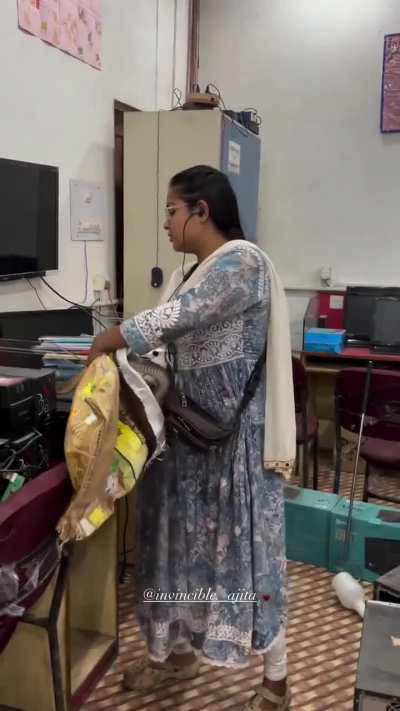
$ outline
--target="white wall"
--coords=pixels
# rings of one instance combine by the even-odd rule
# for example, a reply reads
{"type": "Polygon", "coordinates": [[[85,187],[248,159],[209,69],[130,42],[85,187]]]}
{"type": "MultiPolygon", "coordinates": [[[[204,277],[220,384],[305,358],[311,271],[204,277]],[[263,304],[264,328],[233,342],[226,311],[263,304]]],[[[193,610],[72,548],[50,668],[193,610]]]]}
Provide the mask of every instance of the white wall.
{"type": "MultiPolygon", "coordinates": [[[[0,128],[0,157],[57,165],[60,170],[60,215],[59,270],[48,274],[49,282],[69,299],[81,301],[84,295],[85,272],[82,242],[70,242],[69,183],[70,178],[100,181],[105,185],[106,205],[106,239],[104,243],[88,243],[89,271],[89,302],[92,289],[91,279],[97,273],[114,279],[114,231],[113,160],[114,133],[113,100],[118,100],[143,110],[171,107],[174,35],[176,38],[176,85],[185,88],[186,77],[188,0],[177,0],[176,15],[174,0],[102,0],[103,24],[102,71],[97,70],[19,30],[17,26],[16,0],[1,0],[0,45],[0,75],[1,97],[0,128]],[[173,27],[176,16],[176,33],[173,27]]],[[[34,293],[23,281],[0,284],[0,311],[34,309],[40,308],[34,293]]],[[[35,282],[46,305],[52,307],[61,306],[62,302],[38,282],[35,282]]]]}
{"type": "MultiPolygon", "coordinates": [[[[260,244],[269,251],[288,287],[300,286],[309,289],[320,286],[319,271],[324,264],[333,267],[333,282],[400,283],[400,234],[399,189],[400,135],[382,136],[379,130],[381,78],[384,33],[400,32],[400,2],[394,0],[201,0],[200,57],[200,80],[202,85],[212,82],[218,85],[229,108],[257,107],[263,119],[259,238],[260,244]]],[[[291,298],[293,319],[302,304],[297,292],[291,298]]]]}

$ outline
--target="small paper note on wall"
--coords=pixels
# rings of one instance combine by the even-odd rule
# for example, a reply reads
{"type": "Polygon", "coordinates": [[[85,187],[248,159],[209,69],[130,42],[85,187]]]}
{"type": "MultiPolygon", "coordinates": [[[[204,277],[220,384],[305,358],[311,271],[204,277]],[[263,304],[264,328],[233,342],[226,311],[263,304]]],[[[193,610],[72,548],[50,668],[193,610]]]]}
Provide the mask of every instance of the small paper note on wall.
{"type": "Polygon", "coordinates": [[[105,205],[104,188],[103,184],[78,180],[70,180],[70,210],[71,240],[96,241],[100,241],[104,240],[105,205]]]}
{"type": "Polygon", "coordinates": [[[235,173],[233,174],[240,175],[241,153],[241,148],[240,144],[230,140],[229,142],[228,163],[228,172],[235,173]]]}
{"type": "Polygon", "coordinates": [[[344,296],[338,295],[331,295],[329,301],[329,308],[332,309],[343,309],[344,305],[344,296]]]}

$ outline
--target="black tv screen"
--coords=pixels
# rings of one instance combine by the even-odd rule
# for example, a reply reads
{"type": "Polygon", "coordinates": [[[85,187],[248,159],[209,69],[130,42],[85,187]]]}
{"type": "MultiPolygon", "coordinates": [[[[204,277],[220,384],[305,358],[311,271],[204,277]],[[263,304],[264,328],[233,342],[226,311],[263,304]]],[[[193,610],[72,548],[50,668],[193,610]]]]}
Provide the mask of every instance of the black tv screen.
{"type": "Polygon", "coordinates": [[[368,344],[371,340],[372,326],[372,322],[376,298],[383,295],[383,290],[378,288],[370,287],[348,287],[345,295],[344,314],[344,325],[346,332],[346,341],[357,341],[368,344]]]}
{"type": "Polygon", "coordinates": [[[400,346],[400,298],[388,298],[381,298],[376,301],[373,323],[374,325],[372,339],[374,344],[386,346],[400,346]]]}
{"type": "Polygon", "coordinates": [[[58,168],[50,166],[17,161],[0,158],[0,280],[4,280],[38,275],[58,268],[58,205],[59,183],[58,168]]]}
{"type": "Polygon", "coordinates": [[[346,342],[363,345],[369,345],[372,339],[374,324],[374,316],[377,299],[386,298],[400,298],[400,289],[397,287],[364,287],[348,287],[346,291],[344,307],[344,327],[346,331],[346,342]]]}

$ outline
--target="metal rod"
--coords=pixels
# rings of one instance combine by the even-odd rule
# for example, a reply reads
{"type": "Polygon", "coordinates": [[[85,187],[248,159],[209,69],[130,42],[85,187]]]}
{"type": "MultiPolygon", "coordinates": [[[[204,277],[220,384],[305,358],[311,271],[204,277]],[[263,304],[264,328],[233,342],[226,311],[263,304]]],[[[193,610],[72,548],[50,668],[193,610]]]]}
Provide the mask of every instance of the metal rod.
{"type": "Polygon", "coordinates": [[[361,442],[364,428],[364,424],[370,386],[371,374],[373,365],[372,361],[368,361],[361,413],[361,417],[355,462],[352,480],[352,484],[350,498],[346,527],[344,543],[344,555],[345,561],[348,557],[351,533],[352,519],[353,505],[355,493],[359,456],[360,454],[361,442]]]}

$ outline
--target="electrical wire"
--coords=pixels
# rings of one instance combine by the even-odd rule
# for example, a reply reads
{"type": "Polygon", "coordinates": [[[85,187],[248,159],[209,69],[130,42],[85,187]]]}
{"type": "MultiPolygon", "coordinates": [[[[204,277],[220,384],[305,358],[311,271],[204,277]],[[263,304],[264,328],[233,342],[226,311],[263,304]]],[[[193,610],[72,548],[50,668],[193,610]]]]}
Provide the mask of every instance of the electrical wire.
{"type": "Polygon", "coordinates": [[[87,303],[88,293],[88,275],[89,277],[88,270],[88,264],[87,247],[87,243],[85,239],[84,244],[84,253],[85,273],[85,294],[84,296],[83,303],[87,303]]]}
{"type": "MultiPolygon", "coordinates": [[[[171,295],[168,299],[170,302],[185,281],[186,281],[197,266],[197,264],[193,265],[193,267],[189,270],[188,274],[185,274],[184,267],[187,254],[185,249],[181,266],[182,277],[182,281],[176,287],[171,295]]],[[[184,224],[182,234],[182,239],[184,248],[185,248],[185,232],[188,223],[193,216],[193,214],[189,215],[184,224]]]]}
{"type": "Polygon", "coordinates": [[[15,450],[11,450],[11,454],[7,459],[0,463],[0,471],[6,471],[11,468],[17,454],[15,450]]]}
{"type": "Polygon", "coordinates": [[[22,448],[18,449],[11,449],[11,453],[9,457],[5,461],[1,463],[1,468],[4,472],[10,469],[14,463],[16,458],[32,445],[36,441],[43,438],[43,434],[34,428],[33,429],[34,434],[22,448]]]}
{"type": "Polygon", "coordinates": [[[172,110],[177,110],[178,108],[182,109],[183,108],[182,99],[183,94],[180,88],[175,87],[173,90],[173,94],[178,102],[177,105],[172,107],[172,110]]]}
{"type": "Polygon", "coordinates": [[[115,320],[121,323],[123,320],[120,316],[116,308],[113,300],[111,294],[111,289],[110,284],[106,289],[109,298],[109,302],[112,308],[114,314],[115,320]]]}
{"type": "Polygon", "coordinates": [[[155,39],[156,50],[155,55],[155,73],[154,94],[155,92],[154,101],[154,106],[157,111],[158,105],[158,98],[159,76],[159,59],[158,55],[159,47],[159,18],[160,4],[160,0],[156,0],[156,16],[155,39]]]}
{"type": "MultiPolygon", "coordinates": [[[[84,244],[84,254],[85,276],[85,288],[83,302],[85,304],[88,298],[88,286],[89,276],[88,259],[87,246],[87,242],[85,239],[84,244]]],[[[43,309],[48,310],[41,298],[36,287],[32,283],[28,277],[26,280],[29,284],[31,288],[35,291],[37,297],[43,309]]],[[[92,305],[97,302],[95,300],[92,305]]],[[[71,302],[76,306],[75,302],[71,302]]],[[[84,308],[80,304],[79,307],[84,308]]],[[[102,314],[98,311],[99,315],[102,314]]]]}
{"type": "MultiPolygon", "coordinates": [[[[78,357],[78,355],[65,348],[60,344],[53,342],[51,345],[51,349],[58,351],[64,354],[68,355],[68,361],[64,361],[68,364],[75,363],[84,366],[84,362],[78,357]]],[[[70,308],[76,307],[88,313],[94,320],[98,320],[101,325],[105,328],[105,325],[93,315],[93,309],[87,309],[66,299],[48,284],[44,278],[41,278],[49,288],[66,301],[74,306],[70,308]]],[[[36,288],[31,282],[29,278],[25,278],[29,285],[35,292],[38,299],[44,310],[48,310],[42,301],[36,288]]],[[[15,452],[11,459],[11,464],[13,463],[17,455],[15,452]]],[[[93,302],[92,306],[96,303],[97,299],[93,302]]]]}
{"type": "MultiPolygon", "coordinates": [[[[220,106],[218,106],[219,110],[224,114],[224,111],[227,111],[227,109],[222,95],[219,89],[216,85],[212,83],[208,83],[206,87],[206,93],[212,93],[208,91],[210,87],[214,89],[217,93],[219,99],[222,104],[224,110],[222,110],[220,106]]],[[[242,135],[247,138],[254,133],[245,126],[235,121],[233,123],[234,128],[242,135]]],[[[257,110],[251,107],[243,110],[246,111],[253,111],[256,115],[256,120],[259,126],[262,122],[262,117],[259,115],[257,110]]]]}
{"type": "Polygon", "coordinates": [[[184,224],[182,234],[182,238],[184,253],[181,268],[182,278],[184,281],[185,277],[185,272],[184,270],[187,253],[186,254],[185,243],[185,236],[186,228],[190,220],[193,216],[193,214],[189,215],[184,224]]]}
{"type": "Polygon", "coordinates": [[[16,454],[19,455],[25,451],[27,449],[36,441],[43,438],[43,434],[34,428],[33,427],[34,436],[30,438],[30,440],[20,449],[16,450],[16,454]]]}
{"type": "MultiPolygon", "coordinates": [[[[176,57],[177,35],[177,16],[178,12],[177,5],[177,0],[174,0],[174,28],[173,35],[172,58],[172,81],[171,83],[172,87],[175,87],[176,71],[176,57]]],[[[173,104],[174,102],[173,97],[171,97],[171,107],[173,110],[173,104]]],[[[176,91],[173,91],[174,96],[176,91]]]]}
{"type": "Polygon", "coordinates": [[[70,304],[87,313],[98,323],[103,327],[101,328],[106,328],[105,324],[101,320],[95,316],[90,308],[84,307],[76,302],[70,300],[65,297],[47,282],[47,281],[44,277],[40,277],[40,278],[48,288],[63,300],[70,304]]]}
{"type": "MultiPolygon", "coordinates": [[[[48,309],[42,300],[40,296],[37,288],[32,283],[30,279],[26,277],[25,279],[28,283],[30,287],[34,291],[39,302],[44,310],[48,310],[48,309]]],[[[85,295],[84,302],[86,302],[88,294],[88,270],[87,253],[85,249],[86,278],[85,283],[85,295]]],[[[82,306],[73,302],[67,302],[72,304],[74,308],[78,307],[82,309],[82,310],[86,310],[93,314],[93,305],[98,301],[95,299],[92,305],[86,309],[82,306]]],[[[50,289],[52,287],[48,284],[43,277],[42,279],[50,289]]],[[[101,312],[96,309],[95,311],[101,315],[101,312]]],[[[85,247],[86,249],[86,241],[85,243],[85,247]]],[[[61,298],[65,298],[63,297],[60,295],[61,298]]]]}
{"type": "MultiPolygon", "coordinates": [[[[101,310],[92,308],[99,300],[97,297],[90,305],[91,306],[85,307],[84,305],[67,299],[53,288],[43,277],[34,277],[39,278],[46,284],[46,286],[50,289],[66,302],[72,304],[69,309],[77,308],[87,312],[93,315],[93,312],[99,314],[97,315],[102,316],[101,310]]],[[[39,301],[44,310],[49,310],[45,305],[39,295],[38,291],[29,278],[25,277],[25,279],[28,283],[30,287],[34,290],[39,301]]],[[[88,269],[86,269],[85,296],[84,302],[85,300],[86,302],[88,294],[88,269]]],[[[106,326],[99,321],[99,322],[104,328],[106,326]]],[[[86,254],[86,260],[87,258],[87,252],[86,254]]],[[[93,316],[94,320],[96,318],[93,316]]],[[[87,260],[86,263],[87,266],[87,260]]]]}
{"type": "MultiPolygon", "coordinates": [[[[223,111],[220,105],[217,106],[219,110],[224,116],[227,109],[224,100],[220,91],[218,87],[214,83],[210,83],[206,86],[206,93],[210,93],[207,91],[209,87],[214,88],[217,92],[219,99],[223,106],[223,111]]],[[[233,120],[232,126],[242,135],[247,138],[251,132],[245,126],[241,127],[239,123],[233,120]]]]}
{"type": "Polygon", "coordinates": [[[39,302],[44,310],[47,310],[47,308],[43,302],[39,294],[37,289],[31,282],[29,278],[25,278],[32,290],[33,289],[34,290],[37,298],[39,302]]]}
{"type": "Polygon", "coordinates": [[[159,186],[160,168],[160,111],[157,114],[157,146],[156,169],[156,233],[156,267],[160,266],[159,265],[159,221],[160,217],[159,210],[159,204],[160,190],[159,186]]]}
{"type": "Polygon", "coordinates": [[[227,110],[226,107],[224,100],[219,89],[215,84],[211,83],[208,83],[205,92],[208,93],[212,93],[208,91],[210,87],[214,89],[217,93],[218,97],[222,104],[224,109],[227,110]]]}

